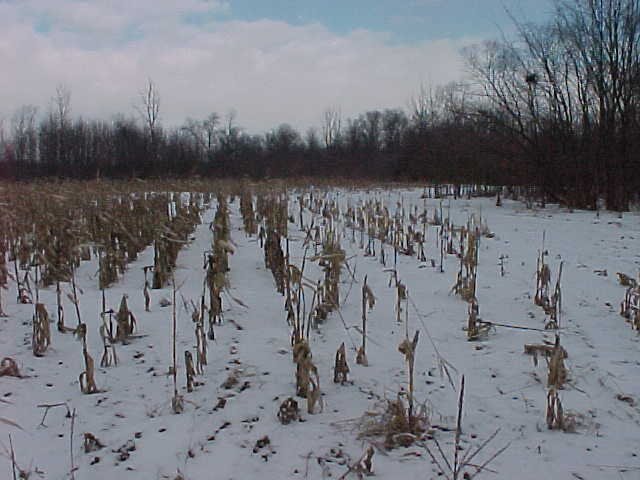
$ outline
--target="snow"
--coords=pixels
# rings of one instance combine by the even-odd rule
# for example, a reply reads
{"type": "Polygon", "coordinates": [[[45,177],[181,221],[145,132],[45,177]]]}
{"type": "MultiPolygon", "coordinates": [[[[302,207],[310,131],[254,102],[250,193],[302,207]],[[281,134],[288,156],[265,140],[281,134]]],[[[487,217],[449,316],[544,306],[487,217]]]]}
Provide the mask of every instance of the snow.
{"type": "MultiPolygon", "coordinates": [[[[228,479],[340,478],[361,456],[372,439],[358,439],[357,418],[376,408],[382,398],[393,399],[406,385],[406,365],[397,348],[405,333],[405,325],[395,323],[395,291],[379,258],[366,257],[346,227],[341,242],[358,283],[342,274],[340,315],[335,311],[311,334],[310,347],[320,374],[324,408],[321,414],[306,414],[306,401],[298,397],[303,421],[282,426],[276,416],[280,403],[295,393],[295,371],[282,296],[278,294],[256,238],[244,235],[237,197],[230,207],[235,254],[230,257],[230,294],[242,301],[244,307],[225,294],[223,298],[225,324],[215,327],[216,341],[209,343],[209,362],[193,393],[185,392],[184,351],[195,346],[194,325],[181,299],[198,301],[203,283],[202,252],[210,248],[214,204],[178,258],[178,383],[185,400],[185,411],[177,416],[171,410],[172,377],[167,374],[171,360],[171,307],[159,307],[161,297],[171,298],[171,289],[152,290],[151,312],[144,311],[142,266],[153,264],[153,251],[149,247],[107,293],[107,305],[116,310],[125,292],[142,336],[117,347],[118,367],[98,368],[103,348],[99,334],[101,300],[94,261],[85,263],[77,270],[82,318],[88,325],[88,349],[95,361],[98,394],[82,395],[77,377],[84,368],[81,342],[52,328],[52,344],[43,358],[31,354],[31,305],[15,304],[13,283],[3,297],[8,318],[0,319],[0,355],[15,359],[26,378],[0,378],[0,417],[18,424],[0,423],[0,439],[5,454],[0,458],[0,476],[10,479],[9,434],[21,469],[41,470],[45,479],[69,479],[72,454],[76,479],[149,478],[228,479]],[[355,349],[360,343],[360,287],[365,274],[378,302],[369,315],[368,367],[355,364],[355,349]],[[351,384],[341,385],[332,383],[334,355],[341,342],[346,342],[351,384]],[[70,453],[71,420],[63,407],[50,409],[42,426],[43,409],[37,405],[63,403],[75,412],[73,449],[70,453]],[[99,451],[83,453],[83,433],[92,432],[105,446],[99,451]],[[115,451],[132,439],[136,449],[122,462],[115,451]],[[239,376],[239,384],[230,390],[220,386],[234,370],[239,376]],[[267,435],[271,443],[258,449],[255,442],[267,435]],[[221,397],[227,400],[223,408],[216,408],[221,397]]],[[[640,479],[640,338],[617,312],[625,291],[616,281],[616,271],[636,277],[640,264],[640,215],[631,212],[620,218],[609,212],[571,212],[557,206],[528,211],[521,203],[506,200],[497,208],[493,198],[443,200],[445,217],[449,209],[454,225],[463,225],[471,214],[481,215],[495,236],[481,239],[478,272],[478,298],[482,320],[544,329],[545,313],[534,304],[536,259],[544,231],[553,284],[560,261],[564,262],[562,282],[563,303],[561,341],[568,353],[569,382],[560,393],[565,410],[580,415],[576,433],[549,431],[546,425],[546,362],[523,354],[523,344],[554,340],[554,332],[495,327],[483,342],[466,341],[467,304],[450,293],[458,267],[458,258],[447,254],[443,272],[412,257],[398,255],[398,273],[413,303],[409,311],[409,332],[422,331],[416,352],[416,399],[427,404],[432,425],[454,429],[458,394],[440,373],[434,347],[457,371],[452,373],[456,390],[462,373],[466,379],[462,443],[464,450],[480,444],[499,427],[500,432],[475,461],[481,463],[507,443],[510,447],[493,461],[480,478],[538,478],[640,479]],[[500,276],[499,256],[506,255],[505,276],[500,276]],[[634,404],[616,399],[619,393],[630,397],[634,404]],[[605,277],[594,270],[608,270],[605,277]]],[[[376,449],[372,466],[377,478],[437,478],[437,468],[422,447],[415,445],[384,452],[376,449]]],[[[343,209],[367,198],[381,198],[394,214],[397,202],[422,209],[421,188],[365,191],[330,190],[313,194],[337,200],[343,209]]],[[[305,233],[294,224],[288,225],[292,263],[301,264],[305,233]]],[[[426,257],[440,261],[435,226],[428,227],[426,257]]],[[[432,433],[452,457],[454,433],[437,428],[432,433]]],[[[55,319],[55,288],[39,292],[51,317],[55,319]]],[[[66,325],[76,324],[72,304],[65,302],[66,325]]],[[[290,213],[297,220],[297,192],[290,193],[290,213]]],[[[426,200],[430,218],[441,201],[426,200]]],[[[307,275],[317,280],[321,272],[309,266],[307,275]]]]}

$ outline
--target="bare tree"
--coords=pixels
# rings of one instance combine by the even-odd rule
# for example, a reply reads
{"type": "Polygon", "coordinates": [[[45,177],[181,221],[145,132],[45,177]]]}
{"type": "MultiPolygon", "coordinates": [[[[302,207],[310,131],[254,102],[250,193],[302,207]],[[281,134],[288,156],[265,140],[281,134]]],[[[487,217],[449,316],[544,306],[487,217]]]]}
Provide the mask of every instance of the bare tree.
{"type": "Polygon", "coordinates": [[[7,136],[5,132],[5,119],[0,117],[0,162],[4,161],[6,162],[10,160],[11,154],[10,150],[8,147],[8,141],[7,136]]]}
{"type": "Polygon", "coordinates": [[[67,162],[68,150],[66,143],[67,138],[67,133],[70,128],[71,122],[71,92],[68,86],[60,83],[56,88],[56,93],[52,100],[53,104],[51,115],[56,126],[56,151],[55,155],[57,168],[61,168],[62,164],[67,162]]]}
{"type": "Polygon", "coordinates": [[[238,126],[235,125],[236,111],[232,109],[225,116],[225,122],[224,129],[219,136],[221,149],[225,157],[233,160],[237,154],[237,148],[240,138],[241,132],[238,126]]]}
{"type": "Polygon", "coordinates": [[[147,170],[151,170],[159,155],[159,142],[160,128],[159,124],[160,112],[160,96],[156,85],[150,77],[144,90],[140,92],[140,103],[134,107],[141,118],[147,132],[149,142],[148,147],[148,152],[144,167],[147,170]]]}
{"type": "Polygon", "coordinates": [[[521,51],[513,43],[507,42],[487,41],[480,47],[466,48],[465,53],[467,62],[476,80],[486,107],[479,110],[480,115],[485,116],[489,122],[512,142],[527,156],[531,170],[526,176],[541,187],[545,184],[545,164],[543,151],[539,147],[538,137],[540,123],[537,119],[538,110],[531,84],[525,80],[532,71],[521,51]]]}
{"type": "Polygon", "coordinates": [[[37,134],[35,122],[37,113],[37,107],[30,105],[24,105],[17,110],[14,114],[11,121],[11,133],[13,140],[16,162],[20,164],[35,162],[37,151],[37,134]]]}
{"type": "Polygon", "coordinates": [[[201,153],[201,157],[206,156],[210,161],[212,158],[216,140],[216,136],[218,132],[217,128],[219,121],[219,115],[213,111],[205,120],[199,121],[188,117],[182,129],[182,130],[188,134],[194,141],[196,145],[196,149],[201,153]]]}
{"type": "Polygon", "coordinates": [[[160,102],[160,96],[156,85],[151,78],[149,78],[145,89],[140,92],[140,104],[135,106],[137,111],[140,116],[149,136],[152,145],[156,145],[157,130],[159,126],[160,102]]]}
{"type": "Polygon", "coordinates": [[[600,168],[607,207],[616,210],[628,210],[629,196],[632,189],[629,184],[633,171],[632,165],[634,156],[631,140],[637,134],[640,86],[639,80],[640,64],[640,0],[556,0],[557,24],[569,51],[574,53],[582,78],[588,81],[589,91],[597,101],[594,121],[596,128],[597,142],[596,146],[601,162],[600,168]]]}
{"type": "Polygon", "coordinates": [[[382,118],[382,122],[384,134],[384,149],[391,153],[397,153],[400,149],[404,134],[409,123],[405,112],[400,109],[386,109],[383,113],[382,118]]]}
{"type": "Polygon", "coordinates": [[[487,42],[482,49],[470,51],[467,60],[492,107],[484,112],[498,126],[520,144],[531,168],[527,174],[545,193],[578,206],[595,207],[598,196],[603,195],[609,210],[626,210],[638,180],[637,141],[640,124],[640,0],[555,0],[556,18],[548,24],[536,26],[515,20],[518,34],[513,41],[487,42]]]}
{"type": "Polygon", "coordinates": [[[468,86],[462,82],[450,82],[437,88],[436,96],[437,100],[443,120],[460,125],[466,121],[469,110],[468,106],[469,96],[468,86]]]}
{"type": "Polygon", "coordinates": [[[306,130],[304,140],[306,145],[309,150],[315,153],[320,150],[321,147],[317,129],[315,127],[311,127],[306,130]]]}
{"type": "Polygon", "coordinates": [[[203,122],[194,119],[189,116],[185,121],[184,125],[180,129],[192,139],[195,149],[198,154],[199,161],[203,160],[206,148],[205,144],[204,135],[204,131],[203,122]]]}
{"type": "Polygon", "coordinates": [[[435,122],[435,101],[432,87],[422,83],[419,88],[418,92],[412,97],[410,102],[411,112],[411,119],[421,132],[428,128],[430,122],[435,122]]]}
{"type": "Polygon", "coordinates": [[[365,147],[372,152],[376,152],[380,151],[382,143],[382,114],[379,110],[367,111],[362,118],[363,131],[364,135],[365,147]]]}
{"type": "Polygon", "coordinates": [[[328,149],[335,147],[340,138],[341,130],[341,114],[339,108],[331,107],[325,110],[323,114],[323,122],[322,131],[325,147],[328,149]]]}
{"type": "Polygon", "coordinates": [[[211,156],[213,152],[217,130],[217,128],[220,119],[218,114],[216,112],[212,112],[203,122],[202,124],[205,134],[205,139],[206,149],[209,156],[211,156]]]}
{"type": "Polygon", "coordinates": [[[56,92],[53,100],[56,117],[60,130],[63,130],[70,121],[71,107],[71,92],[68,86],[64,84],[59,84],[56,88],[56,92]]]}

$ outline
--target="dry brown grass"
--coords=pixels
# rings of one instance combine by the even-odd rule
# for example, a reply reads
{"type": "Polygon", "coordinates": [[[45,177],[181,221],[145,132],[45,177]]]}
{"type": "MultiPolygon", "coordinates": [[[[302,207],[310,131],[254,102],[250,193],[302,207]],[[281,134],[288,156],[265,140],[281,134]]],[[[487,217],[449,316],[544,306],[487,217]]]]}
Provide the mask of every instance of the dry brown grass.
{"type": "Polygon", "coordinates": [[[392,449],[398,447],[406,447],[421,439],[423,433],[427,431],[429,421],[426,408],[422,407],[410,418],[408,414],[408,405],[399,394],[395,400],[386,399],[379,403],[374,410],[365,412],[359,422],[359,438],[382,438],[385,449],[392,449]]]}

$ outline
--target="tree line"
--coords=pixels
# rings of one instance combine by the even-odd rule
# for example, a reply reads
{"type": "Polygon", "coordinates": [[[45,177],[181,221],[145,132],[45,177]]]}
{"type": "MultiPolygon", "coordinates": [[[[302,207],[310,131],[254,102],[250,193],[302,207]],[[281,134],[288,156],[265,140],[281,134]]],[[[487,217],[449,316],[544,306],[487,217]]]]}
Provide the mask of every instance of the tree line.
{"type": "Polygon", "coordinates": [[[310,176],[464,183],[533,186],[543,201],[557,201],[580,208],[597,208],[600,198],[610,210],[625,210],[637,199],[640,188],[640,58],[640,0],[556,0],[553,18],[542,26],[515,21],[517,35],[468,48],[463,52],[471,74],[469,80],[433,88],[420,87],[407,109],[372,110],[344,120],[338,108],[328,108],[322,115],[320,126],[301,133],[285,123],[261,135],[245,133],[232,113],[222,117],[214,112],[204,119],[187,119],[182,126],[165,129],[160,122],[160,97],[156,85],[149,79],[134,116],[119,115],[109,121],[71,117],[71,93],[63,86],[58,87],[46,115],[40,119],[34,106],[23,106],[11,119],[7,134],[0,138],[0,174],[6,178],[28,179],[50,176],[71,178],[180,176],[285,177],[310,176]]]}
{"type": "Polygon", "coordinates": [[[532,25],[514,20],[518,33],[516,38],[490,42],[466,51],[466,56],[484,102],[476,111],[511,140],[523,159],[529,181],[541,187],[546,196],[580,207],[595,208],[599,199],[604,199],[606,208],[613,210],[627,210],[631,201],[637,201],[640,185],[640,0],[556,0],[553,18],[544,25],[532,25]]]}
{"type": "Polygon", "coordinates": [[[452,84],[430,90],[424,88],[414,97],[410,112],[400,109],[372,110],[353,118],[343,119],[338,108],[328,108],[322,115],[322,125],[302,134],[288,124],[282,124],[263,134],[248,134],[237,124],[234,113],[222,117],[215,112],[200,120],[189,118],[181,126],[165,129],[160,122],[160,99],[155,83],[149,81],[135,115],[118,115],[109,121],[71,117],[71,93],[63,86],[58,87],[46,115],[39,120],[36,106],[23,106],[11,118],[9,135],[5,138],[0,172],[3,177],[23,180],[41,177],[55,177],[84,179],[100,177],[115,178],[197,175],[221,177],[247,176],[252,178],[313,176],[395,180],[428,178],[437,181],[456,180],[481,183],[518,183],[517,171],[501,159],[485,120],[464,111],[464,84],[452,84]]]}

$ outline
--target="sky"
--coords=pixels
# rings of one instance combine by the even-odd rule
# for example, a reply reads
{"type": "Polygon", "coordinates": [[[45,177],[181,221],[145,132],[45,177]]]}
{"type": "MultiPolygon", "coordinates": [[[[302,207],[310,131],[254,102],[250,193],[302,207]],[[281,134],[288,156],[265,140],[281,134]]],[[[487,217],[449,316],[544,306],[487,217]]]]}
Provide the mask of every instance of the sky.
{"type": "Polygon", "coordinates": [[[549,16],[552,0],[125,0],[0,0],[0,119],[8,126],[15,111],[24,104],[37,105],[42,116],[49,108],[57,86],[64,85],[71,93],[72,115],[108,119],[118,113],[134,116],[146,83],[152,79],[160,96],[160,120],[166,126],[178,126],[188,117],[201,119],[216,111],[222,118],[234,111],[236,123],[255,134],[287,122],[299,130],[321,125],[324,109],[337,108],[345,118],[373,109],[406,108],[421,85],[434,86],[462,79],[465,74],[460,48],[513,31],[506,8],[521,20],[540,22],[549,16]]]}

